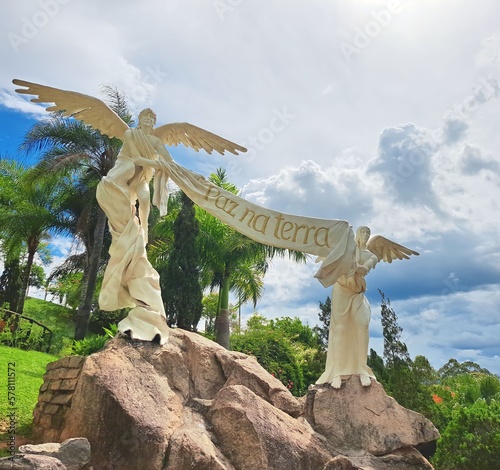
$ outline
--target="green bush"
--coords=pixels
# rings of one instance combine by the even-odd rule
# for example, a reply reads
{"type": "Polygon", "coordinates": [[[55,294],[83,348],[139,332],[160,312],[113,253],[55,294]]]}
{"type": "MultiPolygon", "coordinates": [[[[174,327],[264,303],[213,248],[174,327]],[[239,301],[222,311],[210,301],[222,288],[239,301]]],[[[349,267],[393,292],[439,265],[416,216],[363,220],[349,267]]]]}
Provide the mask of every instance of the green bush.
{"type": "Polygon", "coordinates": [[[28,298],[25,303],[23,314],[38,321],[50,329],[53,333],[50,351],[53,354],[59,354],[63,348],[67,345],[69,339],[74,338],[75,323],[74,322],[76,311],[61,305],[39,299],[32,298],[28,298]]]}
{"type": "Polygon", "coordinates": [[[258,362],[270,373],[277,378],[296,396],[300,396],[304,393],[305,389],[303,374],[290,340],[277,331],[248,331],[244,334],[231,336],[231,343],[232,349],[246,354],[255,356],[258,362]]]}
{"type": "Polygon", "coordinates": [[[46,349],[48,345],[48,339],[44,336],[45,330],[39,325],[30,322],[24,318],[18,318],[15,316],[11,316],[5,323],[4,327],[0,331],[0,344],[10,347],[16,347],[25,350],[36,350],[41,351],[46,349]]]}
{"type": "Polygon", "coordinates": [[[96,334],[88,336],[81,340],[74,341],[69,352],[70,356],[71,355],[87,356],[96,352],[102,349],[108,340],[114,337],[118,332],[118,327],[115,323],[108,328],[103,328],[105,334],[101,335],[96,334]]]}
{"type": "Polygon", "coordinates": [[[90,335],[81,340],[74,341],[71,350],[71,355],[87,356],[101,350],[109,339],[106,335],[90,335]]]}
{"type": "Polygon", "coordinates": [[[438,442],[436,453],[433,459],[434,464],[438,470],[498,470],[500,459],[500,402],[492,399],[489,404],[483,399],[478,399],[473,405],[466,407],[457,407],[453,410],[451,420],[442,434],[441,438],[438,442]]]}

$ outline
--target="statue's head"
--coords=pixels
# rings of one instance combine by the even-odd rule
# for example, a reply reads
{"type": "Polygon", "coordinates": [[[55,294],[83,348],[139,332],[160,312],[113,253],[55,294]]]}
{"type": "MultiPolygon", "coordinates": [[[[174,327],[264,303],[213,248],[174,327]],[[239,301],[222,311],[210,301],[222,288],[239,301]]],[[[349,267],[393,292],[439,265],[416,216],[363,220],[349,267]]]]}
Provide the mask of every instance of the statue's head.
{"type": "Polygon", "coordinates": [[[142,110],[139,114],[138,118],[138,122],[139,122],[137,127],[141,128],[141,120],[145,117],[149,117],[153,122],[153,127],[156,123],[156,121],[157,117],[155,112],[150,108],[147,108],[142,110]]]}
{"type": "Polygon", "coordinates": [[[356,231],[355,239],[356,243],[358,246],[365,245],[369,239],[371,232],[370,228],[366,226],[360,226],[356,231]]]}

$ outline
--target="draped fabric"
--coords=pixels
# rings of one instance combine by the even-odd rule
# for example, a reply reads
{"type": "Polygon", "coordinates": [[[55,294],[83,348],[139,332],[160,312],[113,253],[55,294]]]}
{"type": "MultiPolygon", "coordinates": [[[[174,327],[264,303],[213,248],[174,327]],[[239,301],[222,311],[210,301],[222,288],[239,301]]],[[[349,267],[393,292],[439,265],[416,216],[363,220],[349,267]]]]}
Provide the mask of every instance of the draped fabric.
{"type": "MultiPolygon", "coordinates": [[[[331,301],[331,314],[325,371],[317,381],[316,384],[331,383],[335,386],[340,386],[341,376],[358,374],[362,377],[375,379],[373,372],[367,364],[367,359],[369,340],[369,325],[371,317],[371,311],[369,303],[365,295],[366,288],[365,273],[358,271],[351,275],[342,275],[333,286],[331,301]]],[[[376,256],[367,249],[356,248],[356,262],[370,270],[370,266],[375,266],[378,260],[376,256]]]]}
{"type": "MultiPolygon", "coordinates": [[[[145,248],[147,240],[147,217],[149,213],[149,183],[153,176],[153,168],[146,166],[137,166],[133,158],[140,157],[150,160],[157,160],[158,156],[149,139],[140,129],[129,129],[124,136],[124,143],[114,167],[100,182],[97,189],[97,199],[108,218],[112,239],[109,262],[106,269],[99,299],[100,308],[109,311],[131,307],[129,314],[119,325],[120,332],[129,332],[134,339],[151,340],[158,334],[162,343],[166,342],[168,333],[158,274],[148,261],[145,248]],[[139,210],[137,215],[136,203],[138,199],[139,210]]],[[[239,232],[258,242],[276,247],[304,252],[318,256],[323,262],[316,276],[325,287],[333,285],[341,275],[352,273],[355,268],[355,243],[352,229],[347,221],[312,218],[286,214],[261,207],[214,185],[202,176],[188,170],[172,161],[167,161],[165,170],[156,170],[153,203],[158,206],[162,215],[166,213],[168,197],[167,182],[169,177],[199,206],[239,232]]]]}
{"type": "MultiPolygon", "coordinates": [[[[191,200],[224,223],[257,242],[281,248],[300,251],[318,256],[323,262],[315,277],[326,287],[333,285],[341,275],[352,273],[355,268],[355,251],[356,247],[353,230],[347,221],[306,217],[287,214],[261,207],[223,189],[212,183],[202,176],[184,168],[174,162],[170,162],[168,175],[191,200]]],[[[167,176],[157,171],[155,177],[165,180],[167,176]]]]}
{"type": "MultiPolygon", "coordinates": [[[[145,247],[147,235],[147,217],[143,225],[136,214],[136,201],[138,197],[138,191],[147,189],[152,175],[152,170],[137,168],[131,157],[137,155],[153,159],[157,157],[140,129],[131,130],[114,166],[98,185],[96,195],[100,206],[106,214],[112,237],[112,243],[109,251],[110,259],[107,265],[99,298],[100,309],[110,311],[132,307],[128,315],[119,325],[119,331],[131,333],[132,338],[152,341],[159,334],[162,345],[167,341],[169,333],[159,285],[159,276],[148,261],[145,247]]],[[[143,211],[149,211],[149,200],[143,203],[148,205],[143,211]]]]}

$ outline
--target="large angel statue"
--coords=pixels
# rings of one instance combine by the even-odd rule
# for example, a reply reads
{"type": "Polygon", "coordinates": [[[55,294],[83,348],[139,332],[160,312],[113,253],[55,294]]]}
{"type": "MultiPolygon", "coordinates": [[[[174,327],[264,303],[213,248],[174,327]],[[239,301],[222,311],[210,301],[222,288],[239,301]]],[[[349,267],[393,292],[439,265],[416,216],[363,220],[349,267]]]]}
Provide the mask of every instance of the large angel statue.
{"type": "Polygon", "coordinates": [[[365,295],[366,287],[365,276],[382,260],[391,263],[395,259],[409,259],[410,255],[420,254],[381,236],[375,236],[370,239],[370,229],[363,225],[356,230],[355,267],[349,275],[344,274],[334,283],[331,300],[331,315],[326,366],[325,371],[317,381],[317,384],[329,383],[335,388],[340,388],[342,383],[342,376],[359,375],[362,386],[370,386],[371,378],[375,379],[373,372],[367,364],[367,360],[369,337],[369,324],[371,316],[370,306],[365,295]]]}
{"type": "Polygon", "coordinates": [[[203,129],[187,123],[172,123],[155,128],[156,114],[150,109],[144,109],[139,115],[137,128],[132,129],[111,109],[102,100],[80,93],[63,90],[15,79],[12,83],[26,88],[17,89],[17,93],[35,95],[32,102],[53,103],[46,111],[62,111],[64,115],[78,119],[110,137],[121,139],[123,144],[114,166],[97,186],[97,201],[107,216],[112,237],[112,243],[109,251],[110,257],[105,273],[99,299],[100,308],[109,311],[125,308],[131,308],[127,317],[119,323],[119,331],[130,334],[131,338],[150,341],[157,338],[162,345],[167,341],[169,333],[159,285],[159,276],[148,261],[145,248],[148,237],[148,216],[150,208],[149,182],[155,174],[155,189],[153,203],[159,207],[161,215],[166,212],[167,194],[167,182],[171,157],[165,146],[183,144],[197,150],[202,149],[211,154],[214,150],[222,155],[226,151],[236,154],[247,149],[203,129]]]}

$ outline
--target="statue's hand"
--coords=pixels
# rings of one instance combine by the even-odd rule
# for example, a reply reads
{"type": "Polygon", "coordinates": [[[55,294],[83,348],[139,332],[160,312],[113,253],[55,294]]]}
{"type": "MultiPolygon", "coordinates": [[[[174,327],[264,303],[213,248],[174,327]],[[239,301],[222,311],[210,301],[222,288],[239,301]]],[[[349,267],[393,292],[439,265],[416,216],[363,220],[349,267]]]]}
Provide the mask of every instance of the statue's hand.
{"type": "Polygon", "coordinates": [[[365,266],[359,264],[357,265],[356,274],[363,276],[364,276],[369,272],[369,268],[365,266]]]}

